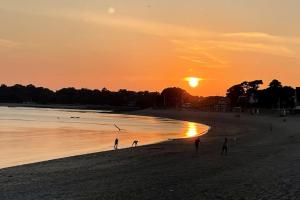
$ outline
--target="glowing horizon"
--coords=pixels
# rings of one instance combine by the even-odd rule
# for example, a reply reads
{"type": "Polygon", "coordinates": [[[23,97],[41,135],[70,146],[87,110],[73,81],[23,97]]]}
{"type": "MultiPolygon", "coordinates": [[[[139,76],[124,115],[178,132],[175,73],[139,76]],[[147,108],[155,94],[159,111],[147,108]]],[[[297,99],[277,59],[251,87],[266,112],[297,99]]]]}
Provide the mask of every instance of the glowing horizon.
{"type": "Polygon", "coordinates": [[[227,1],[213,0],[190,0],[184,3],[180,0],[172,0],[159,1],[149,0],[145,1],[133,0],[129,2],[112,0],[94,1],[58,1],[46,0],[42,2],[37,0],[20,1],[16,0],[4,0],[0,6],[0,21],[2,25],[0,32],[0,50],[1,70],[0,77],[1,83],[10,85],[18,83],[23,84],[31,84],[56,89],[68,87],[99,89],[105,87],[111,90],[119,89],[161,91],[165,88],[174,86],[183,88],[192,94],[201,96],[218,95],[224,95],[227,89],[234,84],[244,81],[259,79],[264,81],[266,86],[272,79],[279,79],[284,85],[299,86],[300,64],[300,29],[297,25],[300,14],[297,9],[300,5],[299,1],[289,0],[285,1],[275,0],[269,1],[254,0],[250,1],[242,0],[231,0],[227,1]],[[199,86],[191,88],[183,78],[191,76],[204,78],[199,86]]]}

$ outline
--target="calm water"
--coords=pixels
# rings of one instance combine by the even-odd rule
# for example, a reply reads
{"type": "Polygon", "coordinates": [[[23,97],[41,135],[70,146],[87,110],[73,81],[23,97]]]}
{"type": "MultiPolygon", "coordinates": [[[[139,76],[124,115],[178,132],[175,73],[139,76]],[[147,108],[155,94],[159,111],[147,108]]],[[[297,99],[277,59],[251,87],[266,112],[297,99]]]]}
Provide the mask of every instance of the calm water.
{"type": "Polygon", "coordinates": [[[139,140],[139,145],[150,144],[174,138],[189,137],[204,133],[208,128],[207,126],[195,123],[161,118],[104,113],[99,113],[99,111],[83,110],[75,110],[53,109],[15,107],[17,108],[0,107],[0,168],[64,157],[102,151],[111,150],[116,137],[119,137],[119,147],[122,148],[130,147],[133,140],[139,140]],[[118,131],[114,124],[125,130],[118,131]]]}

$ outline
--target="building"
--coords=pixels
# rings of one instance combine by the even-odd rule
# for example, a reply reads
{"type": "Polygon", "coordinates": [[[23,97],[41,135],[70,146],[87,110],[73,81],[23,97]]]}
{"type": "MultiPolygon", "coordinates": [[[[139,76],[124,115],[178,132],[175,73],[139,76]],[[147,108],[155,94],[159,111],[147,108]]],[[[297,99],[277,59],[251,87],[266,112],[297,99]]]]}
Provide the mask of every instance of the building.
{"type": "Polygon", "coordinates": [[[228,101],[227,97],[215,96],[209,96],[211,97],[206,97],[201,100],[198,105],[198,107],[200,110],[211,111],[222,112],[226,112],[228,109],[229,103],[229,99],[228,101]]]}
{"type": "Polygon", "coordinates": [[[300,106],[300,87],[296,87],[295,94],[295,100],[296,106],[300,106]]]}
{"type": "Polygon", "coordinates": [[[218,112],[225,112],[229,110],[230,100],[226,97],[222,97],[220,98],[219,98],[215,105],[215,111],[218,112]]]}

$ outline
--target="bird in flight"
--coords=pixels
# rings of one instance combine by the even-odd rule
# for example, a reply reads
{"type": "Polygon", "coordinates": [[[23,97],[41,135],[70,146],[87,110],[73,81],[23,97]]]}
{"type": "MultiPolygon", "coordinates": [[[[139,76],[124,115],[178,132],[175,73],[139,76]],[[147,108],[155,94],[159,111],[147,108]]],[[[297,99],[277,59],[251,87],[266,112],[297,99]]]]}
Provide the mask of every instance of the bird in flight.
{"type": "Polygon", "coordinates": [[[117,131],[122,131],[126,129],[123,129],[119,128],[115,123],[114,126],[119,130],[117,131]]]}

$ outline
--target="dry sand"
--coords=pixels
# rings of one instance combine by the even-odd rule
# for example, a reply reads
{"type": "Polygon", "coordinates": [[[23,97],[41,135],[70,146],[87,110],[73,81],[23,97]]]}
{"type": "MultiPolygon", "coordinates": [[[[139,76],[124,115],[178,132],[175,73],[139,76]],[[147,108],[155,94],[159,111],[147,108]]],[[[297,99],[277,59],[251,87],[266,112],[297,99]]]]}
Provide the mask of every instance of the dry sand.
{"type": "Polygon", "coordinates": [[[257,116],[243,115],[238,119],[234,114],[193,112],[185,111],[169,111],[147,110],[135,112],[136,114],[160,116],[203,123],[212,126],[211,130],[201,138],[200,150],[198,155],[195,151],[192,139],[170,141],[158,144],[140,147],[73,157],[33,164],[10,168],[0,170],[0,199],[95,199],[152,199],[209,199],[300,199],[300,118],[290,116],[285,123],[282,118],[275,116],[257,116]],[[220,156],[221,147],[224,137],[229,137],[229,156],[220,156]],[[273,131],[269,130],[271,122],[273,126],[273,131]],[[237,142],[233,141],[236,136],[237,142]]]}

